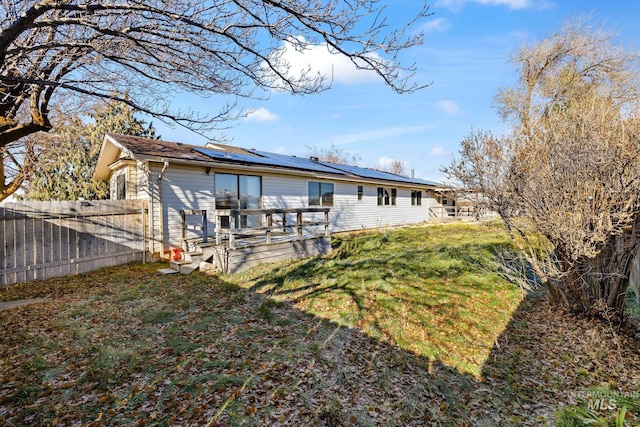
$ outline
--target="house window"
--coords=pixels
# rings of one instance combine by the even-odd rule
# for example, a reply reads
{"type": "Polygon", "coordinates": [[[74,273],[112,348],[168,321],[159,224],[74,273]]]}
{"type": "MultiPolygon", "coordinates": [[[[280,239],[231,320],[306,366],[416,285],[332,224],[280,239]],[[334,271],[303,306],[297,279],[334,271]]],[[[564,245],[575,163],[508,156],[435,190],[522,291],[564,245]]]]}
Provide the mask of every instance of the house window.
{"type": "Polygon", "coordinates": [[[421,201],[422,197],[422,191],[420,190],[412,190],[411,193],[411,205],[414,206],[420,206],[422,205],[421,201]]]}
{"type": "Polygon", "coordinates": [[[116,189],[115,196],[116,200],[125,200],[126,198],[126,173],[122,173],[116,177],[116,189]]]}
{"type": "Polygon", "coordinates": [[[215,205],[216,209],[233,209],[239,207],[238,184],[238,175],[234,174],[222,174],[216,173],[214,182],[215,186],[215,205]]]}
{"type": "Polygon", "coordinates": [[[395,206],[397,197],[397,188],[390,189],[382,187],[377,187],[377,202],[378,206],[386,206],[391,205],[395,206]]]}
{"type": "Polygon", "coordinates": [[[358,185],[357,188],[357,199],[358,201],[362,201],[363,199],[363,194],[364,192],[363,185],[358,185]]]}
{"type": "Polygon", "coordinates": [[[309,206],[333,206],[334,192],[334,185],[335,184],[331,183],[308,181],[308,194],[309,206]]]}
{"type": "MultiPolygon", "coordinates": [[[[261,177],[257,176],[216,173],[214,182],[215,188],[215,203],[216,209],[261,209],[261,177]]],[[[241,215],[236,218],[236,225],[242,228],[260,226],[260,215],[255,214],[253,215],[241,215]]],[[[229,217],[222,217],[222,227],[228,227],[229,223],[229,217]]]]}

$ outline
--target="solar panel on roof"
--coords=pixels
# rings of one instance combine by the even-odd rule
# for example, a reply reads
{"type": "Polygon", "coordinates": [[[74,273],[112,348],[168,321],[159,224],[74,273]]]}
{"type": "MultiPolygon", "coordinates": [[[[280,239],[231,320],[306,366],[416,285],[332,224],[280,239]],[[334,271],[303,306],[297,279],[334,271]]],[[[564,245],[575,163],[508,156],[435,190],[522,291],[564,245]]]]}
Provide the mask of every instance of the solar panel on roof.
{"type": "Polygon", "coordinates": [[[278,167],[327,173],[345,175],[349,174],[364,178],[425,185],[438,185],[438,183],[415,178],[411,178],[380,171],[372,169],[355,166],[314,161],[310,159],[255,150],[246,150],[254,155],[225,152],[203,148],[196,150],[214,159],[278,167]]]}
{"type": "Polygon", "coordinates": [[[196,149],[201,153],[217,160],[222,160],[255,164],[289,168],[312,171],[330,173],[343,175],[344,172],[325,166],[307,159],[290,156],[252,150],[246,150],[256,155],[251,155],[241,154],[204,149],[196,149]]]}
{"type": "Polygon", "coordinates": [[[284,167],[308,170],[344,175],[344,171],[340,171],[307,158],[298,157],[261,151],[255,150],[248,150],[253,153],[269,158],[275,165],[284,167]]]}
{"type": "Polygon", "coordinates": [[[212,158],[216,159],[234,161],[241,161],[246,162],[250,161],[260,163],[261,158],[236,153],[226,152],[215,150],[206,149],[202,149],[198,148],[197,151],[212,158]]]}
{"type": "Polygon", "coordinates": [[[411,178],[372,169],[349,165],[328,163],[329,162],[320,162],[323,164],[343,171],[363,178],[367,178],[408,183],[427,185],[438,185],[437,183],[416,178],[411,178]]]}

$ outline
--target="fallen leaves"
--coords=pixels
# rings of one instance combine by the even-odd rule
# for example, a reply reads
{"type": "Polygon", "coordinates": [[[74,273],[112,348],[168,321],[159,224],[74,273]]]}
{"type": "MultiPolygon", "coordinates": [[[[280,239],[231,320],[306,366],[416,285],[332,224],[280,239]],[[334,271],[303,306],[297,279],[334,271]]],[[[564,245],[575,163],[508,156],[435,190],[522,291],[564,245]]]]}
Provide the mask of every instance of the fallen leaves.
{"type": "MultiPolygon", "coordinates": [[[[69,285],[78,292],[54,291],[61,296],[37,306],[21,307],[0,314],[3,329],[0,338],[0,424],[103,425],[408,425],[539,425],[549,420],[560,405],[574,403],[578,391],[605,383],[615,390],[635,390],[640,381],[640,348],[637,340],[621,334],[618,348],[609,347],[611,330],[605,325],[549,311],[541,298],[526,300],[516,312],[483,366],[481,380],[445,365],[439,359],[420,356],[393,343],[375,339],[354,328],[347,328],[299,311],[288,303],[265,303],[265,297],[198,273],[188,276],[156,276],[157,265],[138,266],[98,273],[99,278],[111,277],[99,286],[69,285]]],[[[78,280],[91,281],[90,274],[78,280]]]]}

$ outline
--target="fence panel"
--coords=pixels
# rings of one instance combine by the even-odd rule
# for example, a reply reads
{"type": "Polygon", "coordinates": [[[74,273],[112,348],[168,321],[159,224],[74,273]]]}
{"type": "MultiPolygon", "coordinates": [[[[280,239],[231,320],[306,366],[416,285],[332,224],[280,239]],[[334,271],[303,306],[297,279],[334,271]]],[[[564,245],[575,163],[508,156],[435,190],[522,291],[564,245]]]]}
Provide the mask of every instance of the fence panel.
{"type": "Polygon", "coordinates": [[[83,273],[99,268],[143,260],[147,240],[144,235],[146,228],[145,202],[140,200],[120,201],[60,202],[16,202],[0,204],[0,285],[7,285],[19,282],[65,275],[83,273]]]}

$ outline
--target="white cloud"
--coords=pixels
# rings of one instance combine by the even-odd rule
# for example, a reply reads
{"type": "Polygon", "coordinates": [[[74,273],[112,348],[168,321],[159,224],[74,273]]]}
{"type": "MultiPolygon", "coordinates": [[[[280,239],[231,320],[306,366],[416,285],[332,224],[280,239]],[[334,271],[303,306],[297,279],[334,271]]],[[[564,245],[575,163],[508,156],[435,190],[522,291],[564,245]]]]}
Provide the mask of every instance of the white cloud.
{"type": "Polygon", "coordinates": [[[435,6],[445,7],[451,9],[460,9],[465,3],[472,2],[478,3],[482,5],[495,6],[503,5],[508,7],[513,10],[516,10],[534,7],[541,9],[547,8],[551,6],[550,1],[522,0],[438,0],[435,6]]]}
{"type": "Polygon", "coordinates": [[[446,154],[446,150],[441,146],[436,146],[432,148],[431,147],[430,154],[438,156],[446,154]]]}
{"type": "Polygon", "coordinates": [[[443,18],[438,18],[429,21],[420,28],[426,33],[433,32],[444,32],[452,27],[451,26],[450,22],[443,18]]]}
{"type": "Polygon", "coordinates": [[[386,170],[390,169],[391,166],[395,159],[383,156],[378,159],[376,167],[380,169],[386,170]]]}
{"type": "Polygon", "coordinates": [[[246,121],[260,121],[258,122],[274,121],[279,119],[279,116],[271,112],[267,108],[259,107],[261,108],[249,110],[245,118],[246,121]]]}
{"type": "MultiPolygon", "coordinates": [[[[378,76],[374,71],[358,69],[350,59],[340,53],[332,53],[326,44],[315,45],[309,44],[302,49],[294,43],[305,45],[305,38],[298,38],[284,43],[277,53],[281,62],[281,73],[295,79],[305,75],[309,77],[322,76],[328,84],[337,82],[347,84],[351,84],[378,81],[378,76]]],[[[369,56],[378,60],[382,60],[379,55],[372,52],[369,56]]],[[[277,86],[277,78],[273,77],[276,81],[275,85],[277,86]]]]}
{"type": "Polygon", "coordinates": [[[441,111],[447,114],[457,114],[460,110],[460,109],[457,103],[451,100],[441,100],[436,103],[437,108],[441,111]]]}
{"type": "Polygon", "coordinates": [[[271,152],[279,154],[287,154],[288,152],[287,147],[283,146],[279,146],[270,150],[271,152]]]}

